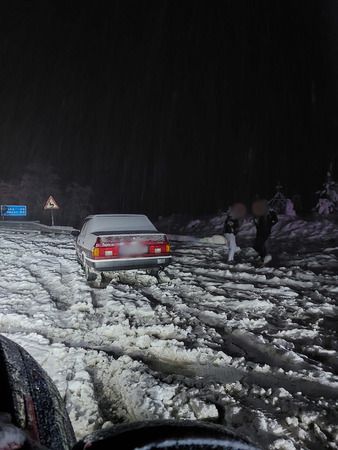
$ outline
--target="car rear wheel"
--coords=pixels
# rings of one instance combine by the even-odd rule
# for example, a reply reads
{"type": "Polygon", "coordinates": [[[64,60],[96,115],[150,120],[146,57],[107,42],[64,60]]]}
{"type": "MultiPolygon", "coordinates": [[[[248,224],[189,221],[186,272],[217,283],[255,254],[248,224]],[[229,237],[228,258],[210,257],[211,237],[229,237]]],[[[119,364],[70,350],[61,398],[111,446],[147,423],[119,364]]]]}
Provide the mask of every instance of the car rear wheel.
{"type": "MultiPolygon", "coordinates": [[[[29,438],[20,449],[30,449],[69,450],[75,442],[74,432],[63,401],[53,382],[45,372],[29,354],[21,347],[3,336],[0,336],[0,383],[1,387],[0,404],[0,411],[9,414],[12,422],[10,426],[15,426],[24,431],[29,438]]],[[[20,448],[9,445],[15,443],[16,433],[11,438],[6,431],[1,430],[4,424],[0,424],[0,431],[0,448],[20,448]],[[6,439],[13,439],[13,443],[9,440],[6,446],[6,439]]],[[[15,432],[10,428],[11,433],[15,432]]]]}
{"type": "Polygon", "coordinates": [[[94,282],[97,278],[98,275],[93,271],[91,269],[85,262],[84,264],[84,268],[86,280],[88,282],[94,282]]]}
{"type": "Polygon", "coordinates": [[[155,277],[158,277],[160,272],[163,269],[159,268],[152,268],[147,270],[147,274],[155,277]]]}

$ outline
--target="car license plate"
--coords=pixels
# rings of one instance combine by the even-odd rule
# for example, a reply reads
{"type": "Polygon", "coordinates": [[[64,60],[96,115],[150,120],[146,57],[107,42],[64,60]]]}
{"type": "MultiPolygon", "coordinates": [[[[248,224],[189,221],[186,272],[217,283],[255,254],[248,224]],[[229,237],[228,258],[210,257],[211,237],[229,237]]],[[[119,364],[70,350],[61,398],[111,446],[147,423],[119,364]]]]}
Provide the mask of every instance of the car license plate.
{"type": "Polygon", "coordinates": [[[146,254],[148,250],[147,246],[138,242],[131,242],[133,243],[124,244],[120,246],[120,255],[123,256],[129,257],[130,256],[137,256],[141,255],[146,254]]]}

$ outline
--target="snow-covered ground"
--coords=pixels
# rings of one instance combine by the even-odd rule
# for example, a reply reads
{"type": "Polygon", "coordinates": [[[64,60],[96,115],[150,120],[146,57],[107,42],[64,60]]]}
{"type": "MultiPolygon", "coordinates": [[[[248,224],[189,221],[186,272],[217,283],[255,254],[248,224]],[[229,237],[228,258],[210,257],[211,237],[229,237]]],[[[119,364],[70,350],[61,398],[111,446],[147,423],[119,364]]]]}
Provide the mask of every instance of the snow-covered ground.
{"type": "MultiPolygon", "coordinates": [[[[156,279],[141,273],[119,274],[106,289],[94,289],[86,285],[82,271],[76,260],[72,238],[66,235],[50,236],[34,233],[0,231],[0,332],[22,345],[46,370],[55,382],[65,401],[78,438],[108,424],[142,419],[179,418],[219,421],[235,432],[248,437],[263,449],[338,449],[338,350],[337,327],[338,279],[338,228],[333,222],[323,221],[309,223],[286,220],[278,225],[279,238],[273,247],[275,258],[273,267],[257,268],[254,263],[255,255],[252,249],[243,247],[239,263],[233,266],[226,265],[222,240],[219,236],[173,243],[174,261],[159,284],[156,279]]],[[[242,236],[242,245],[249,245],[250,225],[242,236]]]]}

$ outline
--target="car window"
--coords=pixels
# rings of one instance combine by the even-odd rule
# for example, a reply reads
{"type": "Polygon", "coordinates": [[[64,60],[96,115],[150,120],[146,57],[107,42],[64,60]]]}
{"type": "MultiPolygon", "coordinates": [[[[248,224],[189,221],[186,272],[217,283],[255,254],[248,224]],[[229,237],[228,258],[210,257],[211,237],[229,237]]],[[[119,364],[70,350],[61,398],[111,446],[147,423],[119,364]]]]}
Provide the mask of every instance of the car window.
{"type": "Polygon", "coordinates": [[[98,216],[93,218],[90,223],[88,231],[92,233],[99,232],[113,232],[136,231],[140,232],[143,231],[157,231],[155,227],[146,216],[141,215],[129,216],[118,215],[114,216],[98,216]]]}
{"type": "Polygon", "coordinates": [[[80,235],[83,237],[86,233],[87,227],[88,229],[88,224],[89,220],[86,220],[83,225],[81,230],[80,235]]]}

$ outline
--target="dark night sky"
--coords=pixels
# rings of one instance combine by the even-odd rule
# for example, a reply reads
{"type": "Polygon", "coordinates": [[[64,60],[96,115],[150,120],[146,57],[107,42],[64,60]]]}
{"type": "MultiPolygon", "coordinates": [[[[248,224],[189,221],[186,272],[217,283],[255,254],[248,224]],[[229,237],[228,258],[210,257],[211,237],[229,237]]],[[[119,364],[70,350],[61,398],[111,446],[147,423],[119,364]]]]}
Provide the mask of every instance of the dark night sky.
{"type": "Polygon", "coordinates": [[[234,200],[250,201],[255,194],[271,195],[278,180],[287,187],[287,194],[301,193],[306,201],[321,184],[331,160],[338,176],[338,1],[330,1],[261,1],[217,1],[113,0],[88,2],[47,1],[2,2],[0,8],[0,179],[17,178],[30,161],[52,162],[66,184],[71,181],[91,185],[95,192],[97,211],[146,211],[156,215],[177,212],[205,213],[214,211],[234,200]]]}

